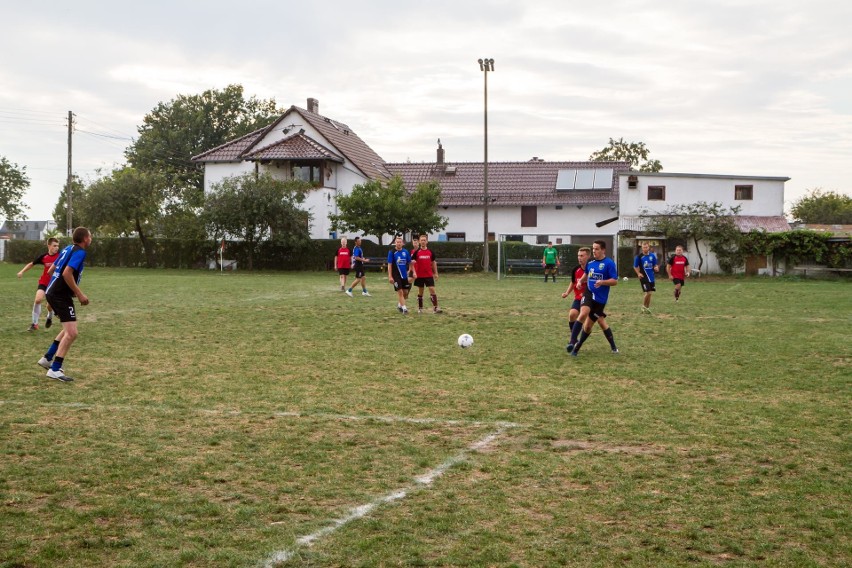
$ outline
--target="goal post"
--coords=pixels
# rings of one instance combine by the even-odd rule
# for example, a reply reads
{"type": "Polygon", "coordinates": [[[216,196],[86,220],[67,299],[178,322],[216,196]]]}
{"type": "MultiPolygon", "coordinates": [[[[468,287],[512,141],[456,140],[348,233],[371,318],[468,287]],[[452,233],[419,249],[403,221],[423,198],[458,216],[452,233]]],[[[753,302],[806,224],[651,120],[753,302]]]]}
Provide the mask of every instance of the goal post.
{"type": "Polygon", "coordinates": [[[513,277],[541,278],[543,274],[541,260],[548,241],[552,242],[554,247],[559,251],[559,258],[561,265],[558,274],[563,275],[575,264],[577,249],[587,244],[578,244],[572,243],[572,234],[546,233],[525,233],[517,234],[497,233],[496,237],[497,247],[497,279],[513,277]]]}

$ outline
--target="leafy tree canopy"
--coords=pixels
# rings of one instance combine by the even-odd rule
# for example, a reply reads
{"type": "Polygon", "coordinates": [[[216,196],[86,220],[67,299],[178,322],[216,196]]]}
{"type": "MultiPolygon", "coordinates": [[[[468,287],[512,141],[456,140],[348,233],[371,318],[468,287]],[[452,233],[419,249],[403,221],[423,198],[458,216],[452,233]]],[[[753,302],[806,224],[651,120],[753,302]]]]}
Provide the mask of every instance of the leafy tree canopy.
{"type": "Polygon", "coordinates": [[[703,268],[703,257],[698,245],[699,241],[705,241],[716,256],[721,268],[728,273],[741,264],[739,256],[739,245],[742,238],[733,218],[740,210],[739,206],[728,209],[720,203],[695,202],[691,204],[673,205],[662,213],[645,213],[641,216],[646,219],[646,228],[651,231],[658,232],[670,239],[693,240],[699,259],[699,271],[703,268]]]}
{"type": "Polygon", "coordinates": [[[230,177],[215,185],[206,197],[202,216],[207,230],[216,238],[232,237],[244,240],[247,246],[249,270],[253,269],[253,259],[260,241],[267,239],[295,250],[310,240],[308,228],[309,214],[298,207],[312,188],[309,183],[296,180],[281,181],[267,173],[260,175],[248,173],[238,176],[230,177]]]}
{"type": "Polygon", "coordinates": [[[208,90],[199,95],[181,95],[166,103],[159,103],[144,119],[143,125],[138,128],[139,137],[126,151],[127,160],[135,169],[162,174],[170,191],[171,200],[167,205],[169,209],[198,208],[203,204],[203,168],[191,162],[192,157],[222,144],[230,140],[268,125],[284,111],[276,107],[274,99],[264,100],[253,97],[246,99],[241,85],[230,85],[222,90],[208,90]]]}
{"type": "Polygon", "coordinates": [[[825,192],[820,188],[815,188],[794,203],[791,209],[791,213],[797,222],[815,224],[852,224],[852,196],[842,194],[832,191],[825,192]]]}
{"type": "MultiPolygon", "coordinates": [[[[87,222],[81,213],[80,205],[85,191],[85,187],[78,176],[74,175],[71,180],[72,214],[72,221],[75,226],[84,226],[89,227],[91,224],[87,222]]],[[[68,184],[67,181],[62,190],[59,198],[53,210],[53,218],[57,224],[58,229],[63,235],[67,228],[67,204],[68,184]]]]}
{"type": "Polygon", "coordinates": [[[30,185],[30,181],[26,174],[26,167],[20,167],[16,164],[12,163],[4,156],[0,156],[0,214],[10,221],[24,219],[24,206],[22,202],[23,196],[30,185]]]}
{"type": "Polygon", "coordinates": [[[383,234],[431,233],[446,227],[448,220],[437,213],[441,193],[440,186],[435,180],[419,184],[414,191],[408,193],[401,178],[397,176],[388,181],[372,180],[354,187],[350,194],[337,197],[338,213],[330,216],[333,229],[346,232],[359,232],[377,237],[381,245],[383,234]]]}
{"type": "Polygon", "coordinates": [[[631,169],[643,172],[659,172],[664,169],[659,160],[650,160],[649,155],[650,151],[644,142],[626,142],[623,137],[616,141],[612,138],[609,138],[609,143],[605,148],[590,155],[589,161],[626,161],[630,163],[631,169]]]}

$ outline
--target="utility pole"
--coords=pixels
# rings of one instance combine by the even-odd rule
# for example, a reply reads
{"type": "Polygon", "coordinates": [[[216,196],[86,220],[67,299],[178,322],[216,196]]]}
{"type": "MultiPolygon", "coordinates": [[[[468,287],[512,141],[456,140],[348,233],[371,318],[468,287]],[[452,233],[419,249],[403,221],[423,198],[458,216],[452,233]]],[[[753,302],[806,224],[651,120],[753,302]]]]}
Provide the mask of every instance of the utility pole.
{"type": "Polygon", "coordinates": [[[486,273],[490,270],[489,248],[488,211],[489,207],[488,184],[488,100],[487,80],[488,73],[494,71],[494,59],[488,58],[478,60],[481,71],[484,72],[484,162],[483,212],[484,236],[483,268],[486,273]]]}
{"type": "Polygon", "coordinates": [[[74,114],[69,109],[68,114],[68,134],[67,149],[68,153],[67,158],[67,170],[66,193],[67,202],[66,207],[67,235],[71,236],[73,231],[72,214],[72,183],[73,179],[72,170],[72,144],[73,122],[74,114]]]}

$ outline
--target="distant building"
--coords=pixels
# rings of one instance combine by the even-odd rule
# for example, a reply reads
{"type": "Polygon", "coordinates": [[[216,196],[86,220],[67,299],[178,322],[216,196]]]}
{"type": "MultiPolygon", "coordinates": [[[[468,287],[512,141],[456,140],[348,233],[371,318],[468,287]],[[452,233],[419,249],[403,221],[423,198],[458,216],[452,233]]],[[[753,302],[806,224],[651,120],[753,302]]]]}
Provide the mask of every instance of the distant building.
{"type": "Polygon", "coordinates": [[[35,240],[42,240],[46,239],[46,235],[57,228],[56,224],[53,220],[39,221],[26,220],[22,221],[6,221],[0,228],[0,239],[35,240]]]}

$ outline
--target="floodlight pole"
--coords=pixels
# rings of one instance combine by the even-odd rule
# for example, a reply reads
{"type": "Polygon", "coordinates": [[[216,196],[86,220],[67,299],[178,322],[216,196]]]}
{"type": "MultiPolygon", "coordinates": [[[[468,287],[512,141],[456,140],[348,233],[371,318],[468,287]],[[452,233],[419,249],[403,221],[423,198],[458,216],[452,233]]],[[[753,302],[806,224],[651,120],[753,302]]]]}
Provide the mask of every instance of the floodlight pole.
{"type": "Polygon", "coordinates": [[[489,206],[488,187],[488,102],[487,79],[489,71],[494,72],[494,59],[485,58],[477,60],[484,75],[484,179],[483,202],[484,224],[484,239],[483,268],[485,272],[488,272],[490,267],[489,257],[488,226],[488,210],[489,206]]]}

